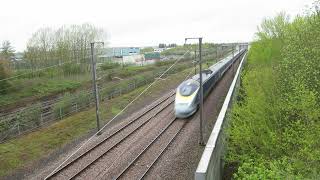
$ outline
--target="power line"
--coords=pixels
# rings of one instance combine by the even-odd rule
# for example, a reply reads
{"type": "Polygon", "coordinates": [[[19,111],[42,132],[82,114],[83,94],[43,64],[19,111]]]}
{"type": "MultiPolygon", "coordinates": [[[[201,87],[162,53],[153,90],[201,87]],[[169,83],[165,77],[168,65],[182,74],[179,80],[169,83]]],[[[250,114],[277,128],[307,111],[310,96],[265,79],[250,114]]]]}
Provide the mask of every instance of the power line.
{"type": "Polygon", "coordinates": [[[181,56],[165,71],[157,78],[148,86],[138,95],[130,102],[118,113],[107,123],[98,131],[93,135],[77,149],[70,155],[58,166],[46,177],[44,178],[47,179],[58,169],[66,162],[85,145],[89,142],[99,133],[112,122],[116,118],[122,113],[134,102],[152,86],[159,80],[157,79],[161,79],[164,74],[166,73],[182,59],[189,51],[189,49],[186,53],[181,56]]]}

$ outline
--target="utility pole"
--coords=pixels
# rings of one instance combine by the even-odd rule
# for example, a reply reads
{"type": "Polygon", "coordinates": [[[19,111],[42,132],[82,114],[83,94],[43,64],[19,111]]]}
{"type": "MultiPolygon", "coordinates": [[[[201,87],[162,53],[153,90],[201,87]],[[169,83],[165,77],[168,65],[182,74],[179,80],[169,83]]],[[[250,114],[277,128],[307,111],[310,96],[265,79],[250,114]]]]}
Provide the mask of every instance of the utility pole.
{"type": "Polygon", "coordinates": [[[202,51],[201,53],[202,47],[202,38],[199,38],[199,63],[200,67],[199,65],[200,71],[199,69],[200,75],[200,139],[199,143],[200,145],[204,145],[205,143],[204,144],[203,129],[203,92],[202,75],[202,51]]]}
{"type": "Polygon", "coordinates": [[[97,128],[98,134],[96,135],[100,135],[100,124],[99,107],[99,98],[97,85],[96,78],[97,80],[96,65],[95,54],[94,47],[95,43],[101,43],[103,45],[105,44],[102,42],[92,42],[91,44],[90,42],[91,48],[91,61],[92,65],[93,81],[93,89],[95,97],[96,113],[97,128]]]}
{"type": "Polygon", "coordinates": [[[196,76],[197,72],[196,68],[197,62],[197,50],[195,50],[195,61],[194,59],[195,63],[194,61],[195,74],[196,76]]]}
{"type": "Polygon", "coordinates": [[[121,47],[120,51],[121,57],[121,62],[122,60],[121,64],[122,68],[124,68],[124,64],[123,55],[123,49],[121,47]]]}
{"type": "Polygon", "coordinates": [[[234,58],[234,45],[232,45],[232,54],[234,58]]]}
{"type": "Polygon", "coordinates": [[[200,131],[199,144],[201,145],[205,145],[204,141],[203,130],[203,92],[202,75],[202,37],[198,37],[200,38],[185,38],[185,45],[188,39],[198,39],[199,41],[199,76],[200,76],[199,80],[200,88],[199,87],[200,95],[200,131]]]}
{"type": "Polygon", "coordinates": [[[218,47],[217,45],[216,49],[215,53],[216,51],[215,60],[217,63],[218,59],[218,47]]]}

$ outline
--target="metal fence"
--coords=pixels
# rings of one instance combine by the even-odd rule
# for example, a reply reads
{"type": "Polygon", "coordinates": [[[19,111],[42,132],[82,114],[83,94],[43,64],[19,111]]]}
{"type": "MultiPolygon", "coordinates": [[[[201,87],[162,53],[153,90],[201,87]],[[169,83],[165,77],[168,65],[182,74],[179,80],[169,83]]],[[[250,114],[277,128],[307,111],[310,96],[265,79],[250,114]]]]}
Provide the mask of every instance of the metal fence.
{"type": "MultiPolygon", "coordinates": [[[[31,131],[40,127],[44,126],[50,122],[59,120],[82,110],[90,107],[94,105],[94,98],[92,91],[84,91],[79,93],[73,94],[68,93],[64,95],[51,100],[46,101],[37,103],[27,107],[16,110],[16,111],[4,114],[0,114],[0,142],[20,135],[31,131]]],[[[124,86],[115,87],[111,89],[107,87],[100,87],[99,90],[100,95],[99,97],[99,101],[104,101],[112,99],[121,95],[132,91],[144,85],[151,83],[155,78],[159,76],[157,73],[152,76],[141,79],[134,79],[124,86]]]]}
{"type": "MultiPolygon", "coordinates": [[[[94,105],[94,99],[93,95],[92,90],[87,91],[82,91],[75,93],[65,93],[64,95],[53,98],[39,102],[37,102],[29,106],[17,109],[14,111],[6,113],[0,113],[0,143],[11,138],[21,135],[34,130],[40,127],[44,127],[51,122],[59,120],[85,109],[86,109],[94,105]]],[[[157,77],[162,73],[162,69],[144,78],[128,80],[128,83],[120,85],[117,87],[112,88],[108,87],[99,87],[99,101],[103,102],[103,101],[117,97],[134,90],[153,81],[157,77]]],[[[182,63],[167,73],[166,76],[173,74],[186,68],[182,63]]],[[[225,49],[220,54],[213,57],[218,58],[230,51],[229,49],[225,49]]]]}
{"type": "Polygon", "coordinates": [[[195,180],[204,180],[211,179],[217,180],[222,179],[223,167],[224,164],[222,159],[225,152],[226,145],[224,128],[227,124],[227,112],[230,108],[233,100],[236,96],[238,89],[240,85],[240,73],[243,67],[244,62],[247,54],[245,54],[242,58],[234,78],[228,92],[215,124],[210,136],[203,153],[195,173],[195,180]]]}

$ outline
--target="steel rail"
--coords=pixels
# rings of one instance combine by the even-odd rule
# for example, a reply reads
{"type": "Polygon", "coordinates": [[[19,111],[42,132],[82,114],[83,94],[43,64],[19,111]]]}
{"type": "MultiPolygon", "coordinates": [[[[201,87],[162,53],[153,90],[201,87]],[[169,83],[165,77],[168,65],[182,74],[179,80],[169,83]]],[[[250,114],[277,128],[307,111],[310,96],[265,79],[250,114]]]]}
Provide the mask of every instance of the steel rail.
{"type": "Polygon", "coordinates": [[[187,125],[187,121],[185,121],[185,123],[183,125],[175,134],[170,140],[165,147],[164,147],[160,153],[149,166],[147,166],[148,168],[146,170],[139,179],[139,180],[143,179],[148,172],[152,167],[160,158],[164,152],[169,146],[177,136],[183,128],[185,125],[186,123],[187,125]]]}
{"type": "MultiPolygon", "coordinates": [[[[105,139],[94,146],[93,146],[88,150],[75,159],[71,161],[64,166],[62,167],[58,170],[53,173],[48,177],[45,179],[50,179],[56,176],[62,171],[69,167],[73,164],[80,160],[80,159],[88,154],[108,140],[120,132],[133,123],[139,119],[143,116],[157,107],[161,104],[163,103],[175,94],[174,92],[167,97],[162,100],[146,110],[146,111],[137,116],[127,124],[105,138],[105,139]]],[[[148,122],[151,118],[147,120],[148,122]]]]}
{"type": "MultiPolygon", "coordinates": [[[[83,168],[71,177],[68,179],[74,179],[80,175],[83,172],[95,163],[109,152],[119,144],[121,143],[127,138],[135,132],[141,128],[147,123],[161,112],[167,107],[175,101],[171,101],[169,104],[162,108],[154,114],[139,126],[126,135],[112,146],[106,150],[99,156],[95,157],[95,159],[91,162],[85,165],[85,167],[83,168]]],[[[166,114],[167,116],[170,112],[166,114]]]]}
{"type": "Polygon", "coordinates": [[[141,158],[141,155],[147,151],[152,145],[153,144],[157,141],[157,138],[158,140],[160,136],[161,137],[166,130],[175,122],[176,122],[178,121],[174,121],[178,118],[174,117],[167,126],[163,128],[159,134],[142,150],[129,164],[125,167],[126,168],[122,170],[114,179],[115,180],[119,179],[136,161],[140,156],[141,158]]]}

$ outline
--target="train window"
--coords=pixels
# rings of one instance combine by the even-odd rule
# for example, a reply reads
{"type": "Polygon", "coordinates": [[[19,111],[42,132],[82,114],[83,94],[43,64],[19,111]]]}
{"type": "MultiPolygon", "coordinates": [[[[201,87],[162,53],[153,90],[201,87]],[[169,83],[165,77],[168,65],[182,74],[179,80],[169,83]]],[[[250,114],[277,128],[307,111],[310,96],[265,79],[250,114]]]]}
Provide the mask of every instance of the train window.
{"type": "Polygon", "coordinates": [[[194,83],[188,82],[181,84],[181,85],[179,89],[179,93],[183,96],[189,96],[195,92],[198,88],[198,85],[194,83]]]}

